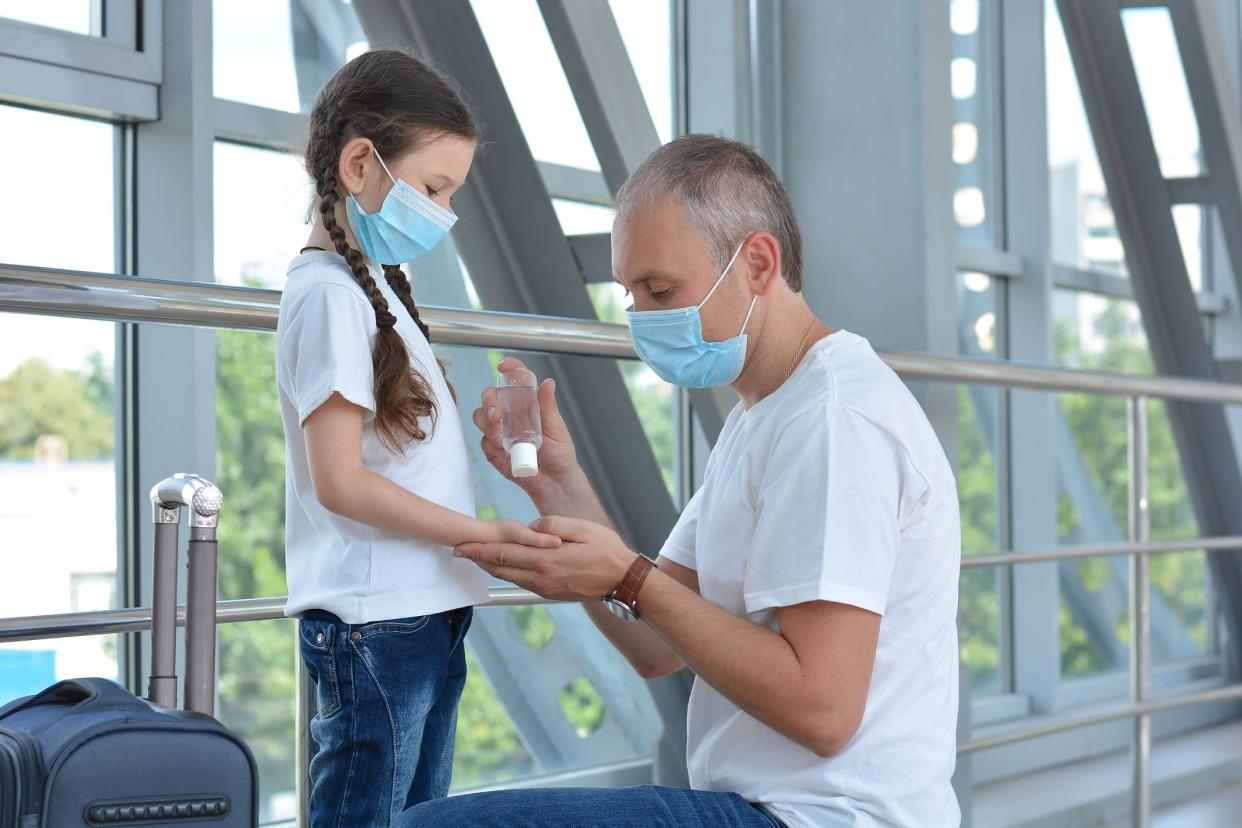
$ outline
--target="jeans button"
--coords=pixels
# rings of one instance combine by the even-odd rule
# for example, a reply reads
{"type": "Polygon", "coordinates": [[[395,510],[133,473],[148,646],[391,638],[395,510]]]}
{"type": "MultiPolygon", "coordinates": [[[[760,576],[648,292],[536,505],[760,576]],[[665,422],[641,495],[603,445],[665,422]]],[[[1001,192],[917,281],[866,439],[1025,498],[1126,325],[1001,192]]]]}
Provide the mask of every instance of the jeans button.
{"type": "Polygon", "coordinates": [[[351,634],[351,640],[356,642],[361,640],[362,636],[360,632],[356,631],[351,634]]]}
{"type": "Polygon", "coordinates": [[[322,644],[324,641],[325,635],[321,632],[316,635],[316,644],[322,644]]]}

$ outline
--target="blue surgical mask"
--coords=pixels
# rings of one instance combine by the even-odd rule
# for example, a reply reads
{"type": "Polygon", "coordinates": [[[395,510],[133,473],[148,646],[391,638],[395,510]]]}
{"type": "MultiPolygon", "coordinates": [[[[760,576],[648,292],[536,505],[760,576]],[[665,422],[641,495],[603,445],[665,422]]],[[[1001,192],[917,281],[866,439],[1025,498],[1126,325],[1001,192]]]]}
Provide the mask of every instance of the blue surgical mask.
{"type": "Polygon", "coordinates": [[[683,387],[700,388],[729,384],[738,378],[744,365],[747,342],[745,331],[758,297],[754,297],[738,335],[720,342],[708,342],[703,340],[700,310],[717,290],[732,267],[745,243],[737,249],[707,296],[696,306],[664,310],[637,312],[631,309],[626,312],[634,345],[639,357],[663,380],[683,387]]]}
{"type": "Polygon", "coordinates": [[[393,176],[377,151],[375,156],[393,184],[378,211],[369,215],[364,212],[351,195],[346,198],[347,217],[353,233],[365,255],[379,264],[400,264],[420,257],[437,245],[449,231],[457,219],[456,215],[433,202],[428,196],[393,176]]]}

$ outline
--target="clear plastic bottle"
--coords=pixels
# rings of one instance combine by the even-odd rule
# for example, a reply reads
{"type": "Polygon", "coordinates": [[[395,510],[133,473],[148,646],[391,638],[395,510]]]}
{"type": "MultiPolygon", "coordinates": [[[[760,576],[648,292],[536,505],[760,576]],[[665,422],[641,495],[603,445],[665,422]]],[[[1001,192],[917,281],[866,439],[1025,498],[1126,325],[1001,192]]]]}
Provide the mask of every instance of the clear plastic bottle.
{"type": "Polygon", "coordinates": [[[514,477],[531,477],[538,473],[537,451],[542,443],[542,435],[536,376],[530,371],[523,368],[499,374],[497,388],[501,412],[501,427],[502,445],[511,456],[511,472],[514,477]]]}

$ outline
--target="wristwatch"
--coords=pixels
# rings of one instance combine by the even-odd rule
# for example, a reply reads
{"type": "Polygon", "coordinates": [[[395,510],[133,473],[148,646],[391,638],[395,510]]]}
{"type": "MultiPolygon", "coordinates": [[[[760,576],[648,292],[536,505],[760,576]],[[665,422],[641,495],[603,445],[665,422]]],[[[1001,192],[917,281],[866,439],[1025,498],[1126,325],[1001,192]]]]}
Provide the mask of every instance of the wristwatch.
{"type": "Polygon", "coordinates": [[[638,554],[618,587],[603,599],[606,605],[613,614],[628,621],[637,621],[640,617],[637,607],[638,592],[650,572],[656,565],[653,561],[642,554],[638,554]]]}

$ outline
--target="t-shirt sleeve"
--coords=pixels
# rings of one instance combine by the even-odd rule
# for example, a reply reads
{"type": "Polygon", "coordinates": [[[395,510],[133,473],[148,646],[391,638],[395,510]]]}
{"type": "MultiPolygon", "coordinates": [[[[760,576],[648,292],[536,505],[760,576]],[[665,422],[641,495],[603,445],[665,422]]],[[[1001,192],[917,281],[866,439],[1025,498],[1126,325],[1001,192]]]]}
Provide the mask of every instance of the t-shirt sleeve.
{"type": "Polygon", "coordinates": [[[845,603],[883,615],[899,548],[903,486],[911,468],[902,446],[887,432],[854,410],[833,404],[802,413],[787,424],[775,442],[756,487],[756,527],[744,575],[744,599],[747,612],[817,600],[845,603]]]}
{"type": "Polygon", "coordinates": [[[660,551],[659,556],[696,571],[695,543],[699,505],[702,489],[699,489],[687,503],[673,529],[660,551]]]}
{"type": "Polygon", "coordinates": [[[319,284],[311,287],[293,308],[281,342],[282,357],[289,367],[290,396],[296,406],[301,424],[334,393],[366,410],[368,418],[374,416],[375,404],[373,387],[374,379],[371,345],[375,333],[374,312],[363,299],[341,284],[319,284]]]}

